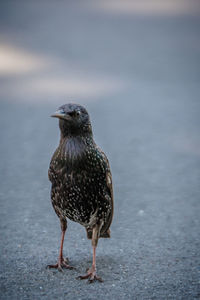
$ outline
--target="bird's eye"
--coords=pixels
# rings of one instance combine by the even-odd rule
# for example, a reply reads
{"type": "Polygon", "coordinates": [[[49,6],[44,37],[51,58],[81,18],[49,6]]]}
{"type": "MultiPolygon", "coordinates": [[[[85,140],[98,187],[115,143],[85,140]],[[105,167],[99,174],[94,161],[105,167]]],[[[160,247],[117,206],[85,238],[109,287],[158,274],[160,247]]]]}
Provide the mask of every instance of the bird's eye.
{"type": "Polygon", "coordinates": [[[79,110],[77,111],[68,112],[68,114],[72,117],[78,117],[81,113],[79,110]]]}

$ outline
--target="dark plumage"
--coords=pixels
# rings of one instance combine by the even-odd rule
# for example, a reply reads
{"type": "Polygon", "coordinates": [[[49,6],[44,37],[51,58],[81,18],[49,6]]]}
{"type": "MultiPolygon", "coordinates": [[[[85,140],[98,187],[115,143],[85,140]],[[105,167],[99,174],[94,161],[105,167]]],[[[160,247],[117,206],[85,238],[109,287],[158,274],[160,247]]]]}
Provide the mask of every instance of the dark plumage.
{"type": "Polygon", "coordinates": [[[73,104],[67,104],[60,107],[58,111],[51,117],[59,117],[59,125],[61,134],[59,145],[54,154],[51,160],[48,174],[49,178],[52,183],[51,195],[52,203],[56,213],[60,219],[61,225],[62,235],[60,251],[58,262],[56,265],[49,265],[62,271],[62,267],[71,268],[66,260],[64,260],[62,252],[65,232],[67,227],[67,217],[71,220],[79,223],[86,228],[88,238],[92,239],[93,253],[93,262],[92,266],[84,276],[80,276],[81,279],[89,278],[90,282],[97,280],[101,281],[101,278],[96,275],[96,248],[99,237],[110,237],[110,232],[109,228],[111,224],[113,215],[113,201],[112,178],[108,160],[106,156],[98,146],[94,142],[89,116],[85,108],[79,105],[73,104]]]}

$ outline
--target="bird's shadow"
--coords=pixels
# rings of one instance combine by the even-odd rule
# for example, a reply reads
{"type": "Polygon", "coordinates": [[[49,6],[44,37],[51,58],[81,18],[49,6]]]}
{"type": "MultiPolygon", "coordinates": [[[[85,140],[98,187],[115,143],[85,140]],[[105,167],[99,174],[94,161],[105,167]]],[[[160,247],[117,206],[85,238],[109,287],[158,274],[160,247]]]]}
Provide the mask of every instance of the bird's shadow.
{"type": "MultiPolygon", "coordinates": [[[[113,278],[113,274],[116,280],[119,275],[120,273],[120,268],[121,262],[123,265],[123,258],[118,256],[119,257],[115,257],[111,255],[99,255],[96,259],[97,271],[98,275],[102,276],[105,279],[113,278]]],[[[76,268],[77,272],[85,273],[90,266],[91,268],[92,262],[92,257],[87,256],[80,258],[76,258],[73,262],[76,268]]]]}
{"type": "MultiPolygon", "coordinates": [[[[116,280],[120,275],[120,265],[123,264],[123,257],[108,255],[99,255],[96,259],[97,269],[98,275],[102,276],[104,280],[109,281],[111,278],[116,280]]],[[[75,269],[70,272],[71,275],[72,273],[76,276],[77,274],[77,276],[85,274],[87,270],[91,267],[92,263],[92,259],[93,258],[88,255],[79,257],[81,256],[72,257],[71,260],[69,256],[69,260],[71,266],[72,265],[75,269]]],[[[59,270],[52,269],[49,270],[55,274],[56,272],[61,273],[57,271],[59,270]]],[[[63,270],[63,274],[69,274],[68,270],[64,269],[63,270]]]]}

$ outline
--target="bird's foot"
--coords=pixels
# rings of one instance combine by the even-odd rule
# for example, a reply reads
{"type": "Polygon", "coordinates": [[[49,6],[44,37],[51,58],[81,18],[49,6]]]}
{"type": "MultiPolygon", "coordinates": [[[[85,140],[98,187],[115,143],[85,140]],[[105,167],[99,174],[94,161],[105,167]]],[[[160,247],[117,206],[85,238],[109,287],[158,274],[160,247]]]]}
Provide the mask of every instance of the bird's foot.
{"type": "Polygon", "coordinates": [[[63,268],[70,269],[70,270],[75,269],[74,267],[69,265],[69,261],[68,258],[59,258],[58,261],[58,263],[53,265],[49,265],[46,267],[51,268],[53,268],[58,269],[61,273],[63,270],[63,268]]]}
{"type": "Polygon", "coordinates": [[[90,283],[93,283],[95,281],[103,282],[102,278],[98,276],[97,277],[96,270],[96,269],[93,265],[91,268],[87,270],[87,274],[82,276],[78,276],[77,279],[82,279],[80,280],[88,279],[89,284],[90,283]]]}

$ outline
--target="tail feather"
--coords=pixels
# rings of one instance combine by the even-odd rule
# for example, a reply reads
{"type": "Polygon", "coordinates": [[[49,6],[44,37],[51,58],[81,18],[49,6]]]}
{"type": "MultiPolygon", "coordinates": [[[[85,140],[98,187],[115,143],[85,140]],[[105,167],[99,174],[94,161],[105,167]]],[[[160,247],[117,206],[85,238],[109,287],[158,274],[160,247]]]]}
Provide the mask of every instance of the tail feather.
{"type": "MultiPolygon", "coordinates": [[[[111,237],[110,233],[110,229],[106,230],[108,231],[102,233],[101,231],[100,234],[100,238],[110,238],[111,237]]],[[[92,239],[92,230],[86,228],[87,236],[88,239],[92,239]]]]}

